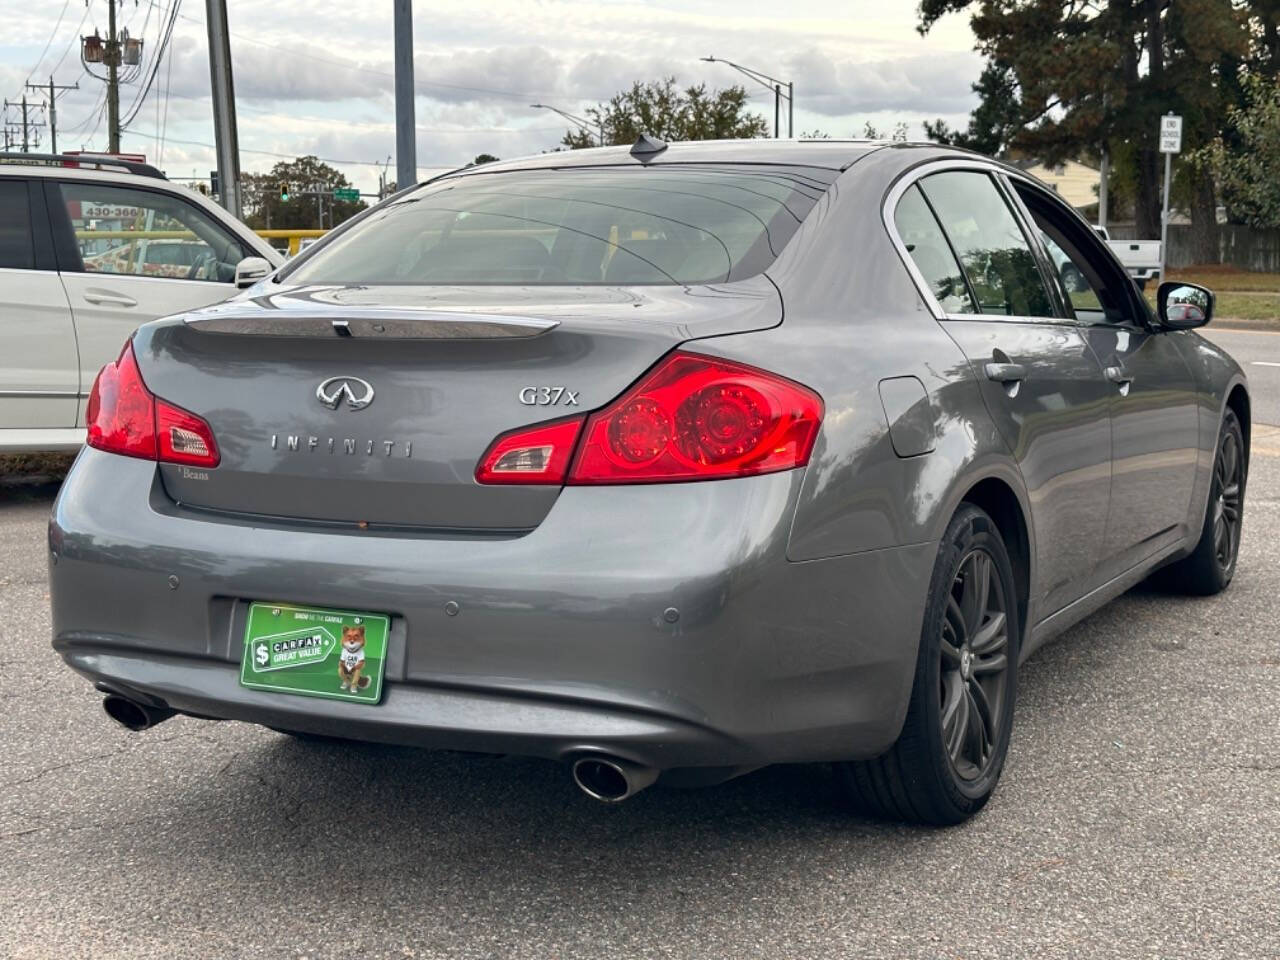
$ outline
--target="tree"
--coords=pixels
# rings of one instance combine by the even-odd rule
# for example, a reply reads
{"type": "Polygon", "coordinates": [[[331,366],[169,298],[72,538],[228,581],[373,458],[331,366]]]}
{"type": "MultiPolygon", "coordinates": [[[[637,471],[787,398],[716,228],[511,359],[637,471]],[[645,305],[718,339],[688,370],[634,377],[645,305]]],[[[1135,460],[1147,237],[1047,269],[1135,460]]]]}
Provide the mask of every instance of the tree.
{"type": "Polygon", "coordinates": [[[987,63],[977,82],[970,87],[979,97],[979,105],[972,113],[966,131],[954,131],[941,119],[924,124],[926,134],[931,140],[993,156],[1002,155],[1021,126],[1022,106],[1015,77],[1009,64],[992,60],[987,63]]]}
{"type": "MultiPolygon", "coordinates": [[[[594,129],[602,131],[605,145],[632,145],[642,132],[671,141],[756,138],[766,136],[769,127],[765,117],[747,112],[747,91],[741,86],[709,91],[704,83],[681,90],[673,76],[656,83],[635,82],[631,89],[615,95],[610,101],[587,109],[585,113],[594,129]]],[[[598,145],[595,134],[579,129],[570,129],[564,137],[561,144],[574,149],[598,145]]]]}
{"type": "Polygon", "coordinates": [[[1262,228],[1280,227],[1280,82],[1256,73],[1244,82],[1244,104],[1232,107],[1228,113],[1229,132],[1212,143],[1193,159],[1204,162],[1217,177],[1229,218],[1234,221],[1262,228]]]}
{"type": "Polygon", "coordinates": [[[312,229],[335,226],[367,207],[364,201],[334,201],[331,194],[337,188],[349,188],[353,186],[340,171],[311,155],[291,161],[282,161],[275,164],[269,173],[241,175],[246,223],[256,229],[312,229]],[[281,185],[288,185],[289,200],[281,200],[281,185]],[[325,222],[320,222],[322,208],[325,222]]]}
{"type": "MultiPolygon", "coordinates": [[[[1159,232],[1161,162],[1156,143],[1160,115],[1170,110],[1183,115],[1185,149],[1194,149],[1218,136],[1240,62],[1249,55],[1253,32],[1267,36],[1259,11],[1276,0],[1178,0],[1092,0],[921,0],[920,29],[925,33],[946,12],[969,10],[977,47],[989,62],[978,90],[984,101],[971,119],[970,132],[989,147],[996,139],[1050,163],[1107,149],[1126,155],[1133,168],[1135,218],[1139,231],[1149,237],[1159,232]]],[[[1201,250],[1217,259],[1214,185],[1208,172],[1187,164],[1183,177],[1201,250]]]]}
{"type": "Polygon", "coordinates": [[[892,132],[880,131],[868,120],[864,125],[862,136],[867,139],[876,140],[889,140],[895,142],[906,142],[908,138],[908,125],[905,121],[897,123],[892,132]]]}
{"type": "Polygon", "coordinates": [[[487,153],[479,153],[474,159],[470,165],[475,166],[498,161],[500,158],[487,153]]]}

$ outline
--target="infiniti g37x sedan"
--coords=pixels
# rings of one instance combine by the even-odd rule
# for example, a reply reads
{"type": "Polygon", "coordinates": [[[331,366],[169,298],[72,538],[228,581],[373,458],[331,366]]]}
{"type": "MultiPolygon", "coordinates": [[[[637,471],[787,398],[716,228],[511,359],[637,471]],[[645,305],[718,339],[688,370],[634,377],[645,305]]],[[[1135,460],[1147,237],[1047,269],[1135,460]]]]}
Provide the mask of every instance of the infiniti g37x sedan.
{"type": "Polygon", "coordinates": [[[1020,663],[1048,639],[1153,572],[1192,594],[1222,591],[1235,572],[1248,460],[1250,395],[1238,365],[1191,329],[1210,321],[1214,296],[1198,286],[1163,284],[1154,314],[1096,233],[1048,190],[1011,167],[947,148],[864,142],[664,143],[643,137],[635,147],[561,153],[467,169],[403,191],[354,220],[234,301],[144,325],[99,374],[88,404],[88,444],[65,482],[49,527],[54,644],[69,665],[95,683],[112,718],[139,730],[176,713],[260,723],[286,732],[568,760],[579,788],[616,802],[654,782],[711,783],[774,762],[832,762],[859,806],[877,815],[943,825],[968,818],[991,796],[1008,751],[1020,663]]]}

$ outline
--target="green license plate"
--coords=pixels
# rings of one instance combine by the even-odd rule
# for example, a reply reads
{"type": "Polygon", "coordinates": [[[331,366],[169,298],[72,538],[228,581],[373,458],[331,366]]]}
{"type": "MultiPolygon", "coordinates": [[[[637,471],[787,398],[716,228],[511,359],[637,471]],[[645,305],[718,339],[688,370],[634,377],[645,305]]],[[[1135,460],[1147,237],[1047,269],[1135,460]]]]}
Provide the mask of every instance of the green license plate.
{"type": "Polygon", "coordinates": [[[245,635],[240,684],[255,689],[375,704],[381,699],[390,618],[379,614],[256,602],[250,605],[245,635]]]}

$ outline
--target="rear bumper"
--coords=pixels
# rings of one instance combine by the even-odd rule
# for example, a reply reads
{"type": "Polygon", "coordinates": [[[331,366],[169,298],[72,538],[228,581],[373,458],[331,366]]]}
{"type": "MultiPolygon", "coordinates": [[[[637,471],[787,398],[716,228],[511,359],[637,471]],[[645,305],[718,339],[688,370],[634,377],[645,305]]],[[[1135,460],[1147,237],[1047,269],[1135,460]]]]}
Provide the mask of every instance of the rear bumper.
{"type": "Polygon", "coordinates": [[[5,454],[37,452],[74,452],[79,450],[84,443],[86,431],[82,426],[75,428],[0,428],[0,452],[5,454]]]}
{"type": "Polygon", "coordinates": [[[566,489],[539,528],[522,537],[497,540],[375,535],[247,524],[184,511],[163,495],[152,464],[86,449],[65,483],[49,526],[54,645],[69,665],[95,682],[190,713],[369,740],[560,758],[584,751],[608,751],[661,769],[853,758],[881,753],[898,736],[908,699],[934,545],[923,544],[802,563],[786,561],[786,543],[802,473],[796,472],[714,483],[566,489]],[[252,691],[237,684],[244,620],[250,599],[388,612],[393,618],[383,699],[377,707],[252,691]]]}

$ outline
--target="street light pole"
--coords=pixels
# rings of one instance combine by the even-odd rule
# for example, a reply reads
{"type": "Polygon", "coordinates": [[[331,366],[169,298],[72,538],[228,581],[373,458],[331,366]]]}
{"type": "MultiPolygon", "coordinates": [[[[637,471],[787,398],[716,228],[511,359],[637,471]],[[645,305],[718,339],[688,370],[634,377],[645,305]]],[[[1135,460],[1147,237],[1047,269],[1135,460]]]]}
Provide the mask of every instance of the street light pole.
{"type": "Polygon", "coordinates": [[[206,22],[208,34],[215,144],[222,207],[239,220],[242,214],[238,139],[226,4],[225,0],[206,0],[206,22]]]}
{"type": "MultiPolygon", "coordinates": [[[[554,106],[540,103],[530,104],[530,108],[547,109],[563,117],[581,129],[588,136],[588,142],[592,134],[591,124],[586,120],[554,106]]],[[[599,147],[605,145],[604,139],[603,118],[596,124],[599,147]]]]}
{"type": "Polygon", "coordinates": [[[412,0],[394,0],[394,74],[396,131],[397,188],[402,189],[417,183],[415,103],[412,27],[412,0]]]}
{"type": "Polygon", "coordinates": [[[775,116],[774,135],[777,139],[780,135],[780,100],[785,96],[788,102],[788,137],[794,137],[794,82],[786,81],[787,93],[783,95],[782,88],[784,81],[726,59],[708,56],[700,58],[703,62],[722,63],[731,67],[774,93],[775,97],[775,116]]]}

